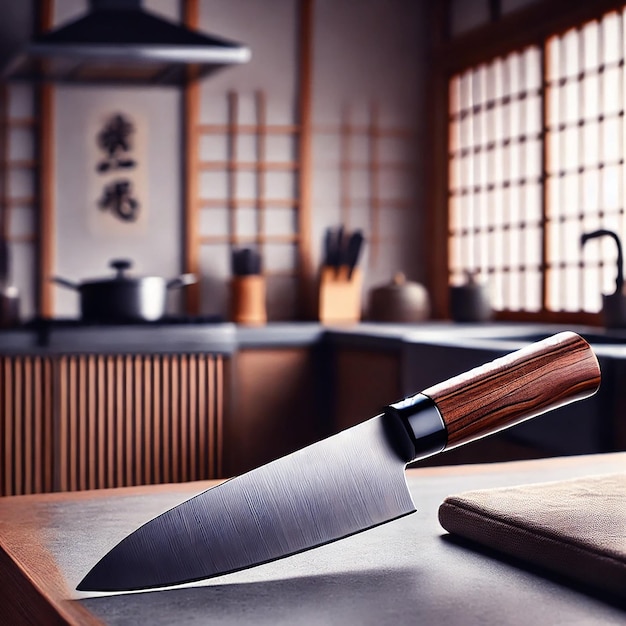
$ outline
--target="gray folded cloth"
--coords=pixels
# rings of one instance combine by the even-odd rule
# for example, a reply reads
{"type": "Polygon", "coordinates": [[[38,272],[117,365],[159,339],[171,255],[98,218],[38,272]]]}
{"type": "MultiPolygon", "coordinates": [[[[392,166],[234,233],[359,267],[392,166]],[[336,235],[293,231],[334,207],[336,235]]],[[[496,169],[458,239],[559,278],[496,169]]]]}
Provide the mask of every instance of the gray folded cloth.
{"type": "Polygon", "coordinates": [[[626,598],[626,473],[581,478],[572,480],[466,492],[446,498],[439,508],[439,521],[445,530],[506,554],[608,592],[626,598]]]}

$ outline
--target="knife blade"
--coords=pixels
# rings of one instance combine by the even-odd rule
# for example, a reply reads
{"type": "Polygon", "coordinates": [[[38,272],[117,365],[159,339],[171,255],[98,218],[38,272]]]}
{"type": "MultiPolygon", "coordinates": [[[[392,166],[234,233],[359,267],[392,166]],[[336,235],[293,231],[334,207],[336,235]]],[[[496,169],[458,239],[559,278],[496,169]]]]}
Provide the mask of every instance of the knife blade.
{"type": "Polygon", "coordinates": [[[406,464],[498,431],[575,400],[593,395],[600,384],[600,366],[590,346],[574,332],[562,332],[436,385],[387,407],[381,414],[330,437],[207,490],[152,519],[122,540],[96,563],[76,588],[82,591],[118,591],[153,588],[201,580],[268,562],[337,540],[413,513],[416,509],[404,478],[406,464]]]}

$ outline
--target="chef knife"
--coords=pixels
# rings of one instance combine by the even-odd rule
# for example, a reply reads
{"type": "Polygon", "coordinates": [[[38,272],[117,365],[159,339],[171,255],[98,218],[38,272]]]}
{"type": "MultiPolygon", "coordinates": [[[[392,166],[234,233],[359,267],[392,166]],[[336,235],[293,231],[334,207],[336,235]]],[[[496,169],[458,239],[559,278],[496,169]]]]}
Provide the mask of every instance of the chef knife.
{"type": "Polygon", "coordinates": [[[351,279],[355,268],[358,262],[364,238],[362,231],[358,230],[351,234],[348,240],[346,252],[347,278],[349,280],[351,279]]]}
{"type": "Polygon", "coordinates": [[[343,225],[340,225],[337,229],[335,245],[336,247],[336,257],[335,276],[339,278],[341,266],[345,265],[345,229],[343,225]]]}
{"type": "Polygon", "coordinates": [[[575,333],[565,332],[536,343],[424,390],[386,408],[381,414],[319,442],[207,490],[151,520],[123,539],[93,567],[78,586],[79,590],[116,591],[160,587],[199,580],[251,567],[334,541],[414,512],[415,507],[405,481],[404,470],[407,463],[461,445],[572,401],[593,395],[601,382],[598,362],[589,345],[575,333]]]}

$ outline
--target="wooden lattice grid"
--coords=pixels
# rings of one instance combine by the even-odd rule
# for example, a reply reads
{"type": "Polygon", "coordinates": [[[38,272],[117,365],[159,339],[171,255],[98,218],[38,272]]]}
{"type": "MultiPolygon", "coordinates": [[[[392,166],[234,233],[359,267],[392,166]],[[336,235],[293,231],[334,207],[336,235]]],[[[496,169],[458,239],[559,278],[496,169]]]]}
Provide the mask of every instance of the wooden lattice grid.
{"type": "MultiPolygon", "coordinates": [[[[297,176],[302,166],[298,158],[299,125],[290,123],[268,123],[267,98],[263,91],[256,91],[252,96],[253,120],[249,114],[242,121],[241,102],[251,99],[244,94],[231,92],[226,95],[226,120],[221,122],[199,123],[195,131],[199,138],[195,148],[200,155],[196,167],[200,197],[193,203],[197,212],[197,234],[194,239],[198,247],[211,250],[211,262],[223,274],[230,272],[228,257],[238,248],[251,247],[260,251],[264,261],[263,273],[270,284],[275,279],[290,280],[293,287],[300,276],[298,261],[306,225],[300,211],[301,202],[297,176]],[[283,176],[283,194],[276,193],[270,183],[273,176],[283,176]],[[282,267],[273,266],[272,253],[279,254],[282,246],[282,267]],[[276,138],[288,143],[276,156],[276,138]],[[241,184],[246,175],[248,184],[241,184]]],[[[347,231],[362,229],[366,238],[367,261],[372,268],[391,249],[401,245],[404,235],[403,229],[389,228],[388,224],[405,222],[407,213],[415,208],[414,188],[396,188],[385,181],[385,176],[396,175],[413,180],[417,167],[414,158],[403,158],[417,139],[415,129],[384,124],[381,120],[380,105],[371,102],[366,108],[366,115],[356,115],[353,107],[345,105],[335,125],[314,125],[311,130],[314,137],[326,135],[336,139],[337,154],[323,163],[315,163],[309,176],[323,176],[331,169],[338,171],[339,187],[334,221],[327,226],[342,224],[347,231]],[[405,150],[386,147],[386,142],[401,142],[405,150]]],[[[283,304],[282,316],[293,317],[297,303],[292,298],[291,315],[283,304]]],[[[208,295],[220,289],[215,280],[208,295]]],[[[210,110],[222,109],[212,101],[210,110]]],[[[272,306],[271,293],[267,303],[272,306]]],[[[279,295],[285,297],[285,289],[279,295]]]]}
{"type": "Polygon", "coordinates": [[[339,168],[340,174],[339,221],[348,231],[363,226],[367,244],[367,260],[369,268],[374,268],[390,249],[402,245],[405,233],[396,229],[385,233],[384,223],[391,220],[390,212],[399,212],[401,221],[406,222],[407,212],[415,209],[415,193],[405,188],[389,191],[391,187],[384,179],[388,174],[400,174],[413,180],[418,170],[412,154],[408,157],[405,152],[413,152],[413,147],[409,151],[398,149],[391,150],[383,148],[386,142],[401,142],[406,145],[417,145],[417,131],[413,128],[386,124],[382,121],[381,106],[377,101],[370,101],[365,108],[365,115],[358,116],[354,106],[345,105],[341,113],[341,121],[338,127],[314,127],[314,133],[339,135],[339,168]],[[365,210],[366,215],[358,215],[365,210]]]}
{"type": "MultiPolygon", "coordinates": [[[[240,108],[242,97],[238,92],[225,93],[227,118],[225,122],[198,123],[195,130],[198,136],[197,185],[199,196],[196,200],[197,224],[196,245],[209,251],[210,258],[223,282],[227,283],[231,273],[231,259],[235,250],[247,247],[257,250],[263,260],[262,273],[267,279],[269,292],[278,283],[291,285],[289,291],[294,294],[299,271],[298,262],[298,247],[301,242],[301,221],[297,179],[299,166],[296,147],[299,139],[299,126],[290,123],[280,124],[268,123],[266,95],[261,91],[255,91],[252,97],[254,120],[242,120],[240,108]]],[[[292,298],[290,310],[277,312],[278,316],[295,317],[296,298],[292,298]]]]}
{"type": "Polygon", "coordinates": [[[624,12],[609,12],[600,19],[548,38],[540,45],[534,45],[465,70],[450,80],[449,153],[449,280],[453,283],[461,281],[466,270],[478,274],[489,283],[495,308],[502,311],[595,313],[601,309],[601,295],[614,289],[616,249],[612,241],[593,242],[581,250],[580,235],[600,228],[613,230],[622,237],[625,233],[624,212],[624,12]]]}

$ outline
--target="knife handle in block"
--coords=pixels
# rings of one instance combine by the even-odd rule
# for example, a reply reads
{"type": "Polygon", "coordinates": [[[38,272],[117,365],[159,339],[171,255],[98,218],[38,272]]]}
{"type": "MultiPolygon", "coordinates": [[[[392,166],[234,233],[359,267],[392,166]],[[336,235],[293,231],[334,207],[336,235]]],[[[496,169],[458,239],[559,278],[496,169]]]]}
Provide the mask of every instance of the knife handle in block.
{"type": "Polygon", "coordinates": [[[593,395],[599,387],[601,376],[598,361],[592,349],[584,339],[572,332],[562,332],[426,389],[422,393],[434,402],[445,424],[447,432],[446,450],[503,429],[535,416],[573,401],[593,395]]]}

